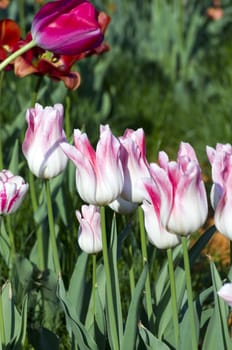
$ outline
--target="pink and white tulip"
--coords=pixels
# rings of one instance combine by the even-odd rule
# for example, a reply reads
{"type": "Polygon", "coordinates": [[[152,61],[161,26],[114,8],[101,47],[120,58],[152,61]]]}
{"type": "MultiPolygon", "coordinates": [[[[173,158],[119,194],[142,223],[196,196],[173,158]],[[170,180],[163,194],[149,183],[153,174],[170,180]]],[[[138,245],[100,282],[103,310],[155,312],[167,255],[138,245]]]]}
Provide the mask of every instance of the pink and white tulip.
{"type": "Polygon", "coordinates": [[[227,283],[225,284],[221,287],[217,293],[219,296],[221,298],[230,306],[232,307],[232,283],[227,283]]]}
{"type": "Polygon", "coordinates": [[[217,144],[215,149],[211,147],[207,147],[206,151],[212,168],[212,173],[213,185],[211,191],[211,201],[212,205],[215,210],[214,221],[215,221],[215,225],[219,231],[231,240],[232,240],[232,214],[231,216],[232,207],[232,146],[229,144],[217,144]]]}
{"type": "Polygon", "coordinates": [[[85,252],[89,254],[97,253],[102,250],[101,224],[100,221],[100,212],[99,207],[92,205],[82,205],[81,211],[76,211],[76,216],[78,220],[80,225],[78,233],[78,242],[81,249],[85,252]]]}
{"type": "Polygon", "coordinates": [[[167,231],[166,228],[169,212],[165,210],[165,204],[162,200],[160,191],[158,187],[155,182],[150,179],[144,179],[143,183],[140,189],[144,194],[145,199],[144,200],[142,206],[144,213],[144,222],[149,241],[159,249],[165,249],[169,248],[174,247],[180,243],[180,236],[167,231]],[[162,220],[160,219],[162,214],[162,220]]]}
{"type": "Polygon", "coordinates": [[[74,130],[74,146],[64,143],[61,146],[66,155],[72,160],[76,167],[76,186],[80,196],[86,203],[97,205],[107,205],[116,199],[120,194],[122,190],[124,181],[124,177],[120,155],[121,147],[119,140],[115,137],[113,135],[108,125],[100,127],[100,140],[99,140],[95,151],[90,143],[86,134],[77,129],[74,130]]]}
{"type": "Polygon", "coordinates": [[[122,137],[120,137],[120,141],[123,147],[122,155],[122,159],[124,174],[124,184],[122,193],[121,197],[130,202],[137,203],[142,203],[143,199],[139,190],[139,184],[142,178],[150,178],[149,166],[148,162],[146,158],[145,137],[143,129],[141,128],[135,131],[131,129],[127,129],[122,137]]]}
{"type": "Polygon", "coordinates": [[[190,144],[181,142],[178,154],[177,161],[170,161],[166,153],[161,151],[159,154],[159,166],[152,163],[150,168],[152,176],[160,191],[163,205],[161,209],[161,220],[168,231],[183,235],[188,235],[201,227],[204,223],[207,217],[208,209],[207,199],[205,187],[201,175],[201,171],[195,152],[190,144]],[[166,219],[167,214],[168,213],[168,219],[166,219]]]}
{"type": "Polygon", "coordinates": [[[28,190],[28,184],[26,183],[25,182],[23,178],[19,176],[14,176],[11,171],[7,170],[2,170],[0,173],[0,215],[5,214],[9,214],[13,213],[18,209],[22,202],[28,190]]]}
{"type": "Polygon", "coordinates": [[[54,107],[47,107],[43,108],[40,104],[36,103],[35,108],[28,109],[26,115],[26,119],[28,126],[22,148],[23,153],[27,160],[29,168],[34,175],[40,178],[52,178],[60,174],[65,169],[68,159],[60,147],[60,143],[66,141],[65,133],[62,128],[63,118],[63,106],[60,104],[55,104],[54,107]]]}

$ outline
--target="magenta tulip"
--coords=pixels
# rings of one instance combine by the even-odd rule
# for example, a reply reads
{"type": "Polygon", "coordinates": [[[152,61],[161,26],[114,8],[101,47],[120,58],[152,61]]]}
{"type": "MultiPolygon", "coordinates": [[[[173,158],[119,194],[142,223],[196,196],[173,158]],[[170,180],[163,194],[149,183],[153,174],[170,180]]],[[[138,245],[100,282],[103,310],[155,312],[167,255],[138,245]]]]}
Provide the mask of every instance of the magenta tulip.
{"type": "Polygon", "coordinates": [[[97,205],[105,205],[110,203],[116,199],[120,194],[123,188],[124,178],[121,160],[120,158],[121,146],[119,140],[113,136],[108,125],[100,127],[100,138],[95,151],[91,145],[86,134],[77,129],[74,132],[74,146],[70,145],[67,143],[62,143],[61,146],[66,155],[73,161],[76,167],[76,185],[80,196],[86,203],[97,205]]]}
{"type": "Polygon", "coordinates": [[[80,225],[78,233],[78,242],[81,249],[85,252],[89,254],[97,253],[102,250],[101,226],[100,219],[100,212],[99,207],[92,205],[82,205],[81,211],[76,211],[76,216],[78,220],[80,225]]]}
{"type": "Polygon", "coordinates": [[[42,7],[35,16],[32,22],[32,26],[31,31],[33,39],[36,43],[40,47],[58,54],[71,55],[75,55],[98,47],[104,39],[104,35],[98,20],[98,12],[88,0],[55,0],[57,1],[49,2],[42,7]]]}
{"type": "Polygon", "coordinates": [[[8,170],[2,170],[0,173],[0,215],[13,213],[18,209],[22,202],[28,190],[28,184],[26,184],[23,178],[19,176],[15,176],[8,170]]]}
{"type": "Polygon", "coordinates": [[[120,141],[122,145],[122,159],[124,174],[124,185],[121,197],[130,202],[137,203],[142,203],[143,199],[139,190],[139,183],[143,177],[150,178],[149,165],[146,158],[145,137],[143,129],[139,129],[135,131],[130,129],[127,129],[122,137],[120,137],[120,141]]]}
{"type": "Polygon", "coordinates": [[[232,146],[229,144],[217,144],[215,150],[211,147],[207,147],[207,152],[208,158],[211,164],[212,169],[212,173],[213,185],[211,191],[211,201],[212,205],[215,210],[214,220],[216,226],[219,231],[231,240],[232,240],[232,214],[231,216],[232,208],[232,146]]]}
{"type": "Polygon", "coordinates": [[[187,143],[182,142],[178,154],[177,161],[169,161],[167,154],[164,152],[159,152],[159,166],[152,163],[150,169],[153,179],[159,188],[161,196],[161,200],[163,204],[161,210],[161,220],[168,231],[183,235],[188,235],[201,227],[204,223],[207,217],[208,209],[207,199],[205,187],[201,175],[201,170],[193,148],[187,143]],[[166,222],[166,213],[170,213],[168,219],[166,222]]]}
{"type": "Polygon", "coordinates": [[[41,178],[52,178],[60,174],[66,166],[68,159],[60,147],[60,143],[66,140],[65,134],[62,128],[63,118],[63,107],[61,104],[57,104],[53,107],[43,107],[37,103],[34,108],[28,109],[26,114],[26,118],[28,125],[28,127],[22,147],[23,153],[27,160],[29,168],[34,175],[41,178]]]}

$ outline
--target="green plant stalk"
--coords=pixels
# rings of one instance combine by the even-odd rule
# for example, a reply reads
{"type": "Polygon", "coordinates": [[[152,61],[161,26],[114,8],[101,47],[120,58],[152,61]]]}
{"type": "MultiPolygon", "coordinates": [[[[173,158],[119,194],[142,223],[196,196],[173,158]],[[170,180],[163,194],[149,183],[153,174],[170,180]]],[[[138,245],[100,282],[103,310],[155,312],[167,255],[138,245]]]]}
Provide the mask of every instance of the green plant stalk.
{"type": "Polygon", "coordinates": [[[33,40],[31,41],[22,47],[18,50],[13,53],[4,60],[0,65],[0,71],[1,71],[10,63],[16,58],[18,57],[32,48],[36,46],[36,42],[33,40]]]}
{"type": "MultiPolygon", "coordinates": [[[[1,131],[0,134],[0,169],[1,169],[5,168],[3,166],[3,162],[2,145],[2,140],[1,131]]],[[[5,72],[3,71],[1,72],[0,73],[0,102],[1,104],[2,96],[3,82],[4,78],[4,74],[5,72]]],[[[2,115],[0,111],[0,130],[2,130],[2,115]]]]}
{"type": "MultiPolygon", "coordinates": [[[[143,264],[148,263],[147,258],[148,258],[147,251],[147,244],[145,232],[144,223],[144,219],[143,212],[141,207],[138,208],[139,220],[140,230],[141,248],[142,252],[143,264]]],[[[149,273],[148,272],[145,284],[145,295],[147,310],[147,314],[149,322],[151,322],[153,317],[152,300],[151,296],[150,277],[149,273]]]]}
{"type": "Polygon", "coordinates": [[[0,296],[0,340],[2,348],[4,349],[6,344],[5,333],[5,328],[3,314],[2,296],[2,289],[1,287],[0,296]]]}
{"type": "Polygon", "coordinates": [[[97,287],[96,278],[96,254],[93,254],[92,257],[92,285],[93,301],[93,313],[95,317],[96,307],[96,291],[97,287]]]}
{"type": "MultiPolygon", "coordinates": [[[[38,254],[38,266],[41,271],[43,271],[45,268],[45,261],[43,245],[43,234],[41,226],[39,226],[36,231],[37,240],[38,254]]],[[[38,207],[36,194],[35,189],[34,177],[32,173],[29,170],[29,184],[32,207],[34,214],[37,211],[38,207]]]]}
{"type": "Polygon", "coordinates": [[[51,197],[50,184],[49,180],[45,180],[45,188],[47,205],[48,215],[48,219],[50,235],[50,239],[53,257],[55,271],[58,277],[61,273],[61,270],[60,265],[58,252],[56,240],[55,231],[54,220],[52,206],[51,197]]]}
{"type": "MultiPolygon", "coordinates": [[[[129,277],[130,285],[131,297],[132,297],[134,292],[135,286],[135,279],[134,270],[134,266],[133,262],[132,262],[130,267],[129,268],[129,277]]],[[[133,261],[133,256],[132,245],[130,242],[128,250],[129,252],[129,256],[131,260],[133,261]]]]}
{"type": "Polygon", "coordinates": [[[104,266],[106,277],[106,294],[107,298],[108,308],[109,321],[111,325],[112,336],[113,348],[115,350],[119,350],[119,343],[117,326],[115,314],[114,309],[113,296],[111,279],[108,254],[107,236],[106,232],[105,215],[105,209],[102,205],[100,209],[101,221],[102,245],[103,247],[103,256],[104,266]]]}
{"type": "Polygon", "coordinates": [[[7,232],[9,236],[10,246],[10,264],[11,270],[14,265],[15,259],[15,248],[14,235],[12,230],[11,221],[10,215],[7,215],[6,218],[6,222],[7,232]]]}
{"type": "Polygon", "coordinates": [[[171,298],[172,307],[173,317],[173,321],[175,337],[176,345],[176,349],[180,348],[179,347],[180,338],[180,334],[178,318],[178,310],[177,301],[176,290],[175,279],[174,270],[172,253],[172,249],[168,247],[167,252],[168,261],[169,275],[170,280],[171,298]]]}
{"type": "Polygon", "coordinates": [[[186,281],[187,295],[189,311],[190,319],[191,334],[192,346],[192,350],[197,350],[198,348],[197,334],[196,329],[194,313],[193,299],[192,288],[191,278],[190,267],[188,251],[187,242],[187,238],[184,236],[181,237],[183,252],[184,264],[186,281]]]}

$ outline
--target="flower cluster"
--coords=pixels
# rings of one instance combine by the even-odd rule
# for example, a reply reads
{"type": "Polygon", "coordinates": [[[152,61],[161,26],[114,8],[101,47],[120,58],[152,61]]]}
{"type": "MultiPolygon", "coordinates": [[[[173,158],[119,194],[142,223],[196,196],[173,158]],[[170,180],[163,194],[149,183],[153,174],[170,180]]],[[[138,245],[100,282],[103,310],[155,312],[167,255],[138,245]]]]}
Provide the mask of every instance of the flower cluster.
{"type": "Polygon", "coordinates": [[[92,4],[87,0],[77,0],[67,1],[59,0],[54,2],[50,2],[41,7],[32,22],[31,32],[27,34],[25,39],[20,39],[21,31],[18,25],[15,21],[8,19],[0,20],[0,62],[5,60],[10,55],[22,51],[20,55],[15,57],[6,67],[6,69],[14,69],[16,76],[24,77],[30,74],[43,75],[47,75],[54,80],[62,80],[67,88],[72,89],[76,89],[80,83],[80,76],[78,72],[71,71],[72,66],[78,61],[88,56],[96,54],[98,55],[110,49],[109,46],[103,42],[105,32],[110,21],[110,17],[105,12],[98,12],[92,4]],[[27,48],[31,43],[31,47],[27,48]],[[23,52],[25,47],[25,54],[23,52]]]}

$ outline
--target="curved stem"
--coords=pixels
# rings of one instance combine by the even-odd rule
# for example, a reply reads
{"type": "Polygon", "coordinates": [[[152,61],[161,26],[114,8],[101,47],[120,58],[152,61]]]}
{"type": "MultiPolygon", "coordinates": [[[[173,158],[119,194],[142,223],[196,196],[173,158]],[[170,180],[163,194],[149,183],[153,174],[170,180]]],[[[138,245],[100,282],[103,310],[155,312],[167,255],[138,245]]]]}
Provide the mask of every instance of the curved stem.
{"type": "MultiPolygon", "coordinates": [[[[37,241],[38,251],[38,266],[41,271],[43,271],[45,268],[45,260],[43,242],[43,234],[41,226],[38,226],[36,230],[37,241]]],[[[32,207],[34,214],[35,214],[38,208],[37,199],[35,189],[34,177],[32,173],[29,170],[29,186],[31,199],[32,207]]]]}
{"type": "Polygon", "coordinates": [[[192,346],[192,350],[196,350],[198,349],[197,340],[197,335],[195,322],[194,311],[193,299],[192,288],[191,278],[190,267],[188,251],[187,245],[187,241],[186,237],[182,236],[182,243],[183,253],[185,272],[186,281],[187,295],[188,302],[190,321],[191,332],[192,346]]]}
{"type": "Polygon", "coordinates": [[[57,275],[60,275],[61,271],[60,265],[58,252],[56,240],[55,231],[54,221],[52,205],[51,198],[50,185],[49,180],[45,180],[45,187],[47,206],[48,214],[48,218],[50,235],[50,239],[53,256],[54,265],[55,271],[57,275]]]}
{"type": "Polygon", "coordinates": [[[176,292],[175,279],[172,254],[172,249],[168,247],[167,252],[168,261],[169,273],[170,281],[171,297],[173,316],[173,321],[174,329],[176,344],[176,349],[180,348],[179,347],[179,340],[180,334],[179,330],[178,313],[177,301],[176,292]]]}
{"type": "Polygon", "coordinates": [[[18,50],[13,53],[4,60],[0,65],[0,71],[2,70],[11,62],[16,58],[29,50],[37,45],[35,41],[33,40],[31,41],[22,47],[18,50]]]}
{"type": "Polygon", "coordinates": [[[93,254],[92,257],[92,285],[93,301],[93,313],[95,317],[96,301],[96,290],[97,286],[96,281],[96,254],[93,254]]]}
{"type": "Polygon", "coordinates": [[[105,209],[103,206],[100,208],[101,220],[101,228],[102,238],[103,254],[104,266],[106,277],[106,294],[107,298],[108,310],[111,334],[112,335],[113,349],[115,350],[119,350],[119,341],[118,336],[116,319],[113,300],[113,294],[112,287],[110,270],[108,253],[107,236],[106,232],[105,215],[105,209]]]}
{"type": "MultiPolygon", "coordinates": [[[[141,247],[143,260],[143,264],[147,263],[147,257],[148,259],[147,250],[147,245],[145,232],[144,223],[144,219],[143,212],[141,207],[138,208],[139,218],[140,231],[141,247]]],[[[147,314],[149,322],[152,322],[153,313],[152,304],[151,290],[150,283],[150,276],[148,272],[145,284],[145,294],[147,310],[147,314]]]]}

